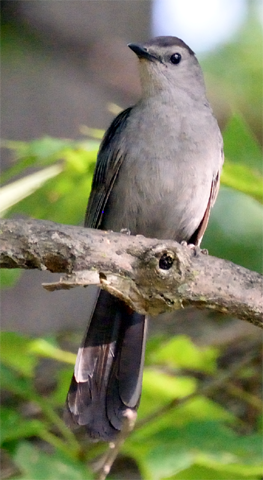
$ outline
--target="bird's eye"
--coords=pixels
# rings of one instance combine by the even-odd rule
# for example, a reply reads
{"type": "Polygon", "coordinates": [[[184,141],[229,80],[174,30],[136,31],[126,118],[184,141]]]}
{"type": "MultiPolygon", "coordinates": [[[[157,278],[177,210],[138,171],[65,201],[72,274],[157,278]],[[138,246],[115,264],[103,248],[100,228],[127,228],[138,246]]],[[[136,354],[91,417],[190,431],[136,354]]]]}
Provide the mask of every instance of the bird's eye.
{"type": "Polygon", "coordinates": [[[181,54],[177,52],[178,53],[174,53],[170,58],[171,63],[175,64],[179,64],[181,60],[181,54]]]}

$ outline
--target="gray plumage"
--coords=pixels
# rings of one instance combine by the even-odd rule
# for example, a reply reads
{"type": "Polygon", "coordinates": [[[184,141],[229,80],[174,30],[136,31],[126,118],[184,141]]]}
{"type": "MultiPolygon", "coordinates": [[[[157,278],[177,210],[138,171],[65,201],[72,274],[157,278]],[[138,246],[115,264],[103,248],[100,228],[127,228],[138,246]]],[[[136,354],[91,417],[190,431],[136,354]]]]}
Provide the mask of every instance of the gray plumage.
{"type": "MultiPolygon", "coordinates": [[[[105,135],[100,148],[85,220],[85,226],[117,231],[127,227],[133,233],[163,239],[171,239],[199,245],[207,225],[209,214],[218,193],[220,172],[223,164],[223,145],[220,131],[206,96],[202,72],[194,53],[183,41],[175,37],[158,37],[145,44],[130,44],[129,47],[138,55],[142,89],[142,99],[134,106],[127,109],[115,118],[105,135]]],[[[121,428],[123,412],[127,407],[137,409],[140,401],[146,330],[145,317],[132,311],[121,301],[102,291],[98,295],[87,331],[78,354],[75,370],[67,399],[68,418],[80,425],[86,425],[90,438],[112,440],[121,428]]]]}

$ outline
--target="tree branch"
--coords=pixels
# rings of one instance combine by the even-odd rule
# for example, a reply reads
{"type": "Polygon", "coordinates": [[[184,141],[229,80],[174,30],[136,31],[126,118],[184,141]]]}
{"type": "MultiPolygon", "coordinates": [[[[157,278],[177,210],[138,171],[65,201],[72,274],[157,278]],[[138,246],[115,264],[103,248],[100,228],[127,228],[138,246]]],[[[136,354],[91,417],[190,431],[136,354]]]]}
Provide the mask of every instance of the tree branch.
{"type": "Polygon", "coordinates": [[[153,315],[189,306],[200,308],[207,308],[245,320],[262,327],[263,321],[262,276],[225,260],[206,255],[199,249],[191,249],[170,240],[149,239],[139,235],[135,236],[58,224],[46,221],[28,220],[0,220],[0,267],[48,270],[52,272],[65,273],[58,283],[44,285],[49,290],[53,290],[81,285],[96,284],[123,300],[138,312],[153,315]]]}

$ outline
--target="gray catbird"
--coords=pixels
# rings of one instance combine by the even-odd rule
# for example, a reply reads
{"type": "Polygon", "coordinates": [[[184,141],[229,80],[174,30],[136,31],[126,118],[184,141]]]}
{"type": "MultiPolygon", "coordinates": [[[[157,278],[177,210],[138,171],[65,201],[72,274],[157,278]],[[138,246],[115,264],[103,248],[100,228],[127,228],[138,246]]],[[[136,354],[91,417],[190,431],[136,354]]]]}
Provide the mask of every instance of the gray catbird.
{"type": "MultiPolygon", "coordinates": [[[[158,37],[144,44],[129,44],[130,49],[138,56],[142,90],[142,97],[136,105],[125,110],[116,117],[105,134],[99,152],[85,219],[85,227],[117,231],[128,229],[131,233],[162,239],[173,239],[179,242],[185,241],[189,244],[199,245],[206,228],[210,211],[218,193],[220,172],[223,164],[223,145],[220,131],[206,96],[202,72],[194,53],[183,41],[176,37],[158,37]]],[[[82,345],[79,349],[75,368],[67,399],[68,419],[79,425],[85,425],[90,438],[110,441],[121,428],[124,410],[128,407],[137,410],[140,401],[146,330],[146,320],[144,316],[133,311],[125,304],[105,291],[101,291],[97,294],[95,306],[82,345]]]]}

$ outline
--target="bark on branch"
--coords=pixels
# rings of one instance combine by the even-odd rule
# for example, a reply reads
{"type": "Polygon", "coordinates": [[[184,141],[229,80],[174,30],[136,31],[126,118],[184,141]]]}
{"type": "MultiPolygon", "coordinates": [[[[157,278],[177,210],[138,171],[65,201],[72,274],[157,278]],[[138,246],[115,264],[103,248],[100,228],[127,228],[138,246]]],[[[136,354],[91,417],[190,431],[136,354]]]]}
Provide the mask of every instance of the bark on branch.
{"type": "Polygon", "coordinates": [[[262,293],[263,279],[261,275],[227,261],[206,255],[199,248],[194,250],[170,240],[149,239],[142,236],[135,236],[58,224],[46,221],[28,220],[0,220],[0,268],[17,268],[47,270],[65,274],[58,283],[44,285],[49,290],[68,288],[79,285],[97,284],[114,295],[122,299],[138,312],[153,315],[189,306],[211,309],[231,315],[262,327],[263,323],[263,304],[262,293]]]}

